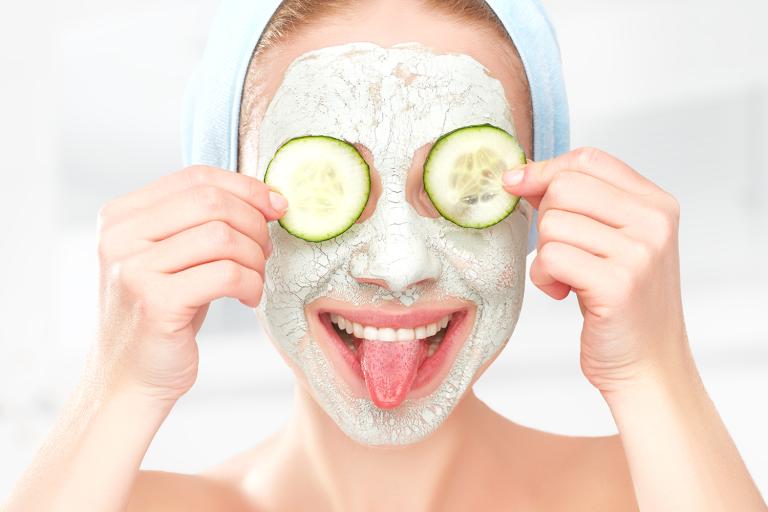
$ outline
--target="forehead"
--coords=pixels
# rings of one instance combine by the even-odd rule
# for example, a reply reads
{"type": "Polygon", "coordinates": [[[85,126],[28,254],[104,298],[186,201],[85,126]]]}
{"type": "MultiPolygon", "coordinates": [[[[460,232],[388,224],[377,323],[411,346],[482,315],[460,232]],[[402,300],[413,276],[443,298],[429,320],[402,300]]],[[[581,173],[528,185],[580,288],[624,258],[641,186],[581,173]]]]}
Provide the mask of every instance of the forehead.
{"type": "Polygon", "coordinates": [[[281,144],[290,138],[302,135],[328,135],[364,145],[371,150],[378,165],[386,166],[386,161],[412,157],[416,149],[431,142],[444,133],[463,126],[490,123],[515,134],[515,124],[503,84],[482,64],[467,54],[438,52],[420,43],[402,43],[386,48],[367,42],[357,42],[314,50],[301,55],[288,66],[282,82],[275,92],[261,123],[258,146],[259,162],[258,169],[265,169],[269,159],[281,144]]]}

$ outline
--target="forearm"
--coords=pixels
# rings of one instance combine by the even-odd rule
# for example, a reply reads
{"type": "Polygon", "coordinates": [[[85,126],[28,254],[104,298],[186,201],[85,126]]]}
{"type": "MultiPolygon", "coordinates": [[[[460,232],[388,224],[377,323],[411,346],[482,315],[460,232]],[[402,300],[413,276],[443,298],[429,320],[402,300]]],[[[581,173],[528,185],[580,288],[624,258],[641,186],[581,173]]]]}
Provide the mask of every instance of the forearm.
{"type": "Polygon", "coordinates": [[[699,512],[714,511],[765,511],[766,507],[737,450],[702,383],[692,358],[688,356],[673,369],[661,370],[621,390],[605,396],[619,430],[628,461],[640,510],[666,511],[695,510],[699,512]]]}
{"type": "Polygon", "coordinates": [[[7,512],[91,510],[108,511],[124,510],[142,459],[153,437],[170,410],[170,405],[150,400],[145,396],[127,389],[111,389],[95,384],[93,379],[86,378],[72,396],[34,460],[17,485],[7,505],[7,512]]]}

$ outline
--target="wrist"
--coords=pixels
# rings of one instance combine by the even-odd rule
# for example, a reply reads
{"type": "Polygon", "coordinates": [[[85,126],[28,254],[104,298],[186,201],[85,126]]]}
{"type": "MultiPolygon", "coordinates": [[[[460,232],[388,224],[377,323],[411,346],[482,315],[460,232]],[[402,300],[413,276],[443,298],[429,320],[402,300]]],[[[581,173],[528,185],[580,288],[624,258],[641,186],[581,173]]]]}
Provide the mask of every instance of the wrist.
{"type": "Polygon", "coordinates": [[[700,377],[693,358],[685,344],[685,349],[674,357],[669,356],[655,363],[651,362],[646,363],[641,370],[634,372],[631,377],[613,385],[610,389],[600,390],[601,394],[614,415],[623,409],[646,406],[652,406],[662,401],[678,401],[699,392],[703,388],[700,377]]]}
{"type": "Polygon", "coordinates": [[[701,380],[692,357],[665,360],[663,364],[646,365],[647,370],[639,373],[636,379],[626,381],[623,385],[603,394],[616,424],[630,471],[639,507],[644,510],[721,510],[724,503],[735,504],[727,510],[760,510],[761,499],[701,380]]]}
{"type": "Polygon", "coordinates": [[[140,416],[152,422],[162,422],[176,403],[177,399],[166,394],[155,392],[129,379],[121,379],[114,376],[109,377],[102,372],[87,371],[82,378],[79,387],[81,391],[78,394],[86,399],[91,410],[122,410],[127,414],[140,416]]]}
{"type": "Polygon", "coordinates": [[[148,389],[138,385],[125,383],[121,385],[114,386],[106,393],[105,398],[109,402],[118,404],[126,408],[126,412],[133,411],[147,415],[148,418],[154,418],[162,421],[170,412],[178,400],[178,397],[174,397],[148,389]]]}
{"type": "Polygon", "coordinates": [[[158,414],[167,414],[187,389],[177,390],[161,388],[150,385],[135,376],[118,361],[103,356],[100,351],[96,350],[89,354],[81,380],[81,388],[87,390],[93,401],[99,403],[117,401],[158,414]]]}

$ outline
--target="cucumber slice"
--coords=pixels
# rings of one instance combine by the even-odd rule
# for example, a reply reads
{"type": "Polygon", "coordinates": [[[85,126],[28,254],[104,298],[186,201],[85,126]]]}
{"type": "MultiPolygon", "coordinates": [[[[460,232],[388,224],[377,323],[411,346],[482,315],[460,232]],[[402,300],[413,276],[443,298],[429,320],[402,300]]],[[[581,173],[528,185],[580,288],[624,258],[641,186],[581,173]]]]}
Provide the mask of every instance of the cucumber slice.
{"type": "Polygon", "coordinates": [[[345,141],[328,136],[301,136],[287,141],[278,149],[268,165],[264,179],[265,183],[285,196],[289,203],[288,209],[279,222],[282,227],[295,236],[311,242],[321,242],[337,236],[349,229],[361,215],[365,208],[370,194],[371,182],[369,166],[355,147],[345,141]]]}
{"type": "Polygon", "coordinates": [[[480,229],[496,224],[512,213],[519,201],[519,197],[511,195],[502,188],[501,176],[503,172],[527,162],[524,151],[515,137],[504,130],[489,124],[459,128],[438,138],[428,154],[424,167],[423,179],[425,191],[435,207],[444,218],[460,226],[480,229]]]}

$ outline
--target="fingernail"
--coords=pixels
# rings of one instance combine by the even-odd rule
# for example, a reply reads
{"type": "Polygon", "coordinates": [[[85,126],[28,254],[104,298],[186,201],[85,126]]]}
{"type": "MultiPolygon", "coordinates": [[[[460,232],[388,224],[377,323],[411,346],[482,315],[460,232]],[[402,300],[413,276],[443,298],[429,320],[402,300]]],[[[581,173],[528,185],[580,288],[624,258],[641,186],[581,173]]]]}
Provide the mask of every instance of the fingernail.
{"type": "Polygon", "coordinates": [[[279,192],[271,191],[269,193],[269,199],[272,206],[275,210],[280,211],[286,210],[288,206],[288,202],[285,197],[278,193],[279,192]]]}
{"type": "Polygon", "coordinates": [[[520,169],[517,169],[504,172],[502,178],[504,184],[508,186],[513,186],[517,185],[522,182],[524,175],[524,170],[520,169]]]}

